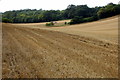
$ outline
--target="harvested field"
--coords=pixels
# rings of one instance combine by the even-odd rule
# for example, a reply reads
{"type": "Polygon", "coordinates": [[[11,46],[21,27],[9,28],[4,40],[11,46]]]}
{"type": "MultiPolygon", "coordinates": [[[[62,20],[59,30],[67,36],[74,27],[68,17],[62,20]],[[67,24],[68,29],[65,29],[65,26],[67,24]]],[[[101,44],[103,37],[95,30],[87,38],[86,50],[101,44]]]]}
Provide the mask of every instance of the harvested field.
{"type": "Polygon", "coordinates": [[[3,64],[2,68],[3,72],[2,73],[3,78],[117,78],[118,76],[118,43],[118,32],[117,34],[118,28],[118,21],[117,23],[118,18],[117,17],[113,17],[113,18],[103,20],[89,23],[73,25],[72,26],[60,27],[45,27],[44,25],[45,23],[23,24],[9,24],[3,23],[2,32],[3,37],[3,41],[2,48],[3,46],[2,57],[2,66],[3,64]]]}

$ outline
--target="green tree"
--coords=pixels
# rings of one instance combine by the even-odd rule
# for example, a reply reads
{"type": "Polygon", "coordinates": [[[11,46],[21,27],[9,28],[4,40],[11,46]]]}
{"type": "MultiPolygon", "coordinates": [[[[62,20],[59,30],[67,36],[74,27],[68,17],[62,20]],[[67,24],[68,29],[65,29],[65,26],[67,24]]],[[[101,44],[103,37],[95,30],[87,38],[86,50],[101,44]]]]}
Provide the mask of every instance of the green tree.
{"type": "Polygon", "coordinates": [[[5,18],[2,18],[2,22],[8,23],[12,23],[13,21],[9,19],[5,18]]]}

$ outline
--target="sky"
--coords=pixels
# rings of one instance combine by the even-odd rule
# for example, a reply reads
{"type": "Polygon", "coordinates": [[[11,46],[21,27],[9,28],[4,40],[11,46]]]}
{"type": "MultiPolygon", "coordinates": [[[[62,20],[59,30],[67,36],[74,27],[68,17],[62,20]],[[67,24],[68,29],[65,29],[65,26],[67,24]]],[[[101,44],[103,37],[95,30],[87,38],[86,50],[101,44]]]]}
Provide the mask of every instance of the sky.
{"type": "Polygon", "coordinates": [[[100,6],[104,6],[111,2],[117,4],[118,4],[118,3],[120,0],[0,0],[0,12],[4,12],[6,11],[13,10],[28,9],[38,9],[49,10],[53,9],[54,10],[62,10],[66,9],[68,5],[72,4],[77,5],[84,5],[86,4],[90,7],[100,6]]]}

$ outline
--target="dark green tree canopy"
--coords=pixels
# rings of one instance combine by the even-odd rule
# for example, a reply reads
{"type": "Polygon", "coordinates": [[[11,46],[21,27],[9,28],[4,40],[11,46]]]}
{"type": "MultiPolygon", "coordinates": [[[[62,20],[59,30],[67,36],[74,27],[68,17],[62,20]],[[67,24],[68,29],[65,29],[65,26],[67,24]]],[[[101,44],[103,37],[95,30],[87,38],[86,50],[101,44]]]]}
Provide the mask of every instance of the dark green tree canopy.
{"type": "Polygon", "coordinates": [[[120,5],[118,3],[118,5],[111,3],[109,3],[109,4],[102,8],[100,8],[98,12],[97,11],[97,15],[100,17],[98,18],[105,18],[109,17],[120,14],[120,5]]]}
{"type": "MultiPolygon", "coordinates": [[[[46,10],[38,9],[40,10],[32,9],[16,10],[11,11],[7,11],[3,13],[2,12],[3,22],[6,21],[16,23],[30,23],[45,22],[54,21],[66,19],[74,19],[76,20],[76,16],[80,18],[80,17],[85,18],[86,18],[85,20],[85,22],[87,18],[88,20],[86,21],[89,21],[93,19],[89,17],[91,17],[95,18],[99,17],[99,19],[104,18],[105,18],[116,15],[120,14],[120,5],[118,4],[108,3],[110,4],[105,5],[107,6],[99,7],[91,8],[86,5],[74,5],[72,4],[68,6],[65,10],[46,10]],[[88,19],[89,18],[91,19],[88,19]]],[[[71,21],[73,22],[75,20],[71,21]]]]}

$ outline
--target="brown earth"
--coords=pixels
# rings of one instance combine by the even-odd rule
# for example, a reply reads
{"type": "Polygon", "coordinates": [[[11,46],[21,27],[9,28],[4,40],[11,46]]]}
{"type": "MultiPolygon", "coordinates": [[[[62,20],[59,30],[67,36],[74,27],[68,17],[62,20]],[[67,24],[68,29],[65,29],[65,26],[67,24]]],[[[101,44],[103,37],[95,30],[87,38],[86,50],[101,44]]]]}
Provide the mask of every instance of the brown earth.
{"type": "Polygon", "coordinates": [[[117,78],[118,76],[118,51],[117,46],[118,46],[117,42],[118,36],[117,30],[118,32],[118,21],[117,23],[118,18],[117,17],[113,17],[113,18],[103,20],[89,23],[75,25],[63,27],[45,27],[44,25],[45,23],[23,24],[9,24],[3,23],[2,32],[3,37],[3,41],[2,48],[3,46],[2,56],[2,60],[3,64],[2,68],[3,72],[3,78],[117,78]]]}

